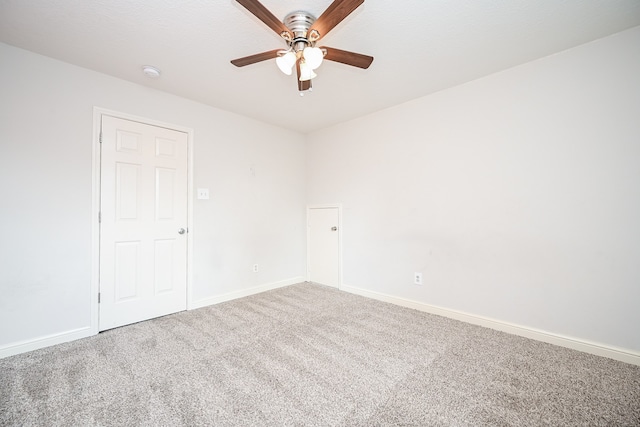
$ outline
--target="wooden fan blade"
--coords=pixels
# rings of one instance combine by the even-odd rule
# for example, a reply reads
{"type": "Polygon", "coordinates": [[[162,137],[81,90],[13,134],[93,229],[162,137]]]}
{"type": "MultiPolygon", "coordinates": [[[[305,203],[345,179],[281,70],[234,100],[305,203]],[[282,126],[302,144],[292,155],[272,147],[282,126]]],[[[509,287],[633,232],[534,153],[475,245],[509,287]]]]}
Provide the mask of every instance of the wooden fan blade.
{"type": "Polygon", "coordinates": [[[277,49],[269,51],[260,53],[245,57],[232,60],[231,61],[232,64],[238,67],[241,67],[263,61],[276,58],[278,53],[282,49],[277,49]]]}
{"type": "Polygon", "coordinates": [[[326,47],[320,47],[328,52],[325,54],[324,59],[342,63],[348,65],[358,67],[363,69],[367,69],[371,64],[374,58],[370,56],[334,48],[326,47]]]}
{"type": "Polygon", "coordinates": [[[311,89],[312,83],[311,85],[311,80],[307,80],[309,81],[298,81],[298,90],[301,92],[306,91],[311,89]]]}
{"type": "Polygon", "coordinates": [[[293,38],[288,28],[264,6],[258,0],[235,0],[279,35],[281,35],[283,32],[289,34],[290,37],[293,38]]]}
{"type": "Polygon", "coordinates": [[[298,90],[301,92],[308,90],[311,88],[311,80],[304,81],[300,81],[301,72],[300,65],[300,61],[297,61],[296,64],[297,78],[298,86],[298,90]]]}
{"type": "Polygon", "coordinates": [[[312,25],[307,33],[309,34],[315,29],[319,34],[318,40],[323,37],[332,29],[363,3],[364,3],[364,0],[334,0],[333,2],[312,25]]]}

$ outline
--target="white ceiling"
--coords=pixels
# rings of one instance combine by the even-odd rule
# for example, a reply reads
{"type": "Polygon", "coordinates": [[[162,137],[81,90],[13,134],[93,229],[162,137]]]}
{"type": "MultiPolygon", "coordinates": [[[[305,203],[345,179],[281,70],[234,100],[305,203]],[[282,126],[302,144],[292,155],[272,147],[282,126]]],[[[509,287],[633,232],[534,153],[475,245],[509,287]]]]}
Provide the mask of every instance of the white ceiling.
{"type": "MultiPolygon", "coordinates": [[[[600,38],[640,24],[640,0],[368,0],[324,38],[320,44],[375,56],[375,60],[368,71],[328,61],[318,69],[313,92],[303,97],[298,95],[295,77],[282,74],[272,60],[241,68],[229,64],[232,59],[283,47],[284,41],[234,0],[0,0],[0,41],[87,68],[301,132],[309,132],[422,96],[600,38]],[[163,70],[161,78],[153,81],[142,74],[141,67],[147,63],[163,70]]],[[[294,10],[305,10],[319,17],[332,0],[260,0],[279,19],[294,10]]]]}

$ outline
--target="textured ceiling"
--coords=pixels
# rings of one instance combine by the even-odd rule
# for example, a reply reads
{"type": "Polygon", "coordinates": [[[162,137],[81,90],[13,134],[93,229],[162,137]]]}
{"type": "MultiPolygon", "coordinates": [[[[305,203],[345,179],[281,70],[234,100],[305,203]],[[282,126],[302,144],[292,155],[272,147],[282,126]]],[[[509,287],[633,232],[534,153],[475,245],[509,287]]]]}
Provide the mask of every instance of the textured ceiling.
{"type": "MultiPolygon", "coordinates": [[[[272,60],[241,68],[230,65],[231,59],[283,47],[284,43],[275,33],[233,0],[0,0],[0,41],[87,68],[301,132],[309,132],[422,96],[600,38],[640,24],[640,0],[412,0],[396,1],[368,0],[324,38],[320,44],[375,56],[375,60],[367,71],[327,61],[317,71],[313,92],[303,97],[298,95],[295,77],[282,74],[272,60]],[[154,65],[162,70],[161,78],[153,81],[142,74],[141,65],[154,65]]],[[[332,0],[260,0],[280,19],[293,10],[305,10],[319,17],[332,0]]]]}

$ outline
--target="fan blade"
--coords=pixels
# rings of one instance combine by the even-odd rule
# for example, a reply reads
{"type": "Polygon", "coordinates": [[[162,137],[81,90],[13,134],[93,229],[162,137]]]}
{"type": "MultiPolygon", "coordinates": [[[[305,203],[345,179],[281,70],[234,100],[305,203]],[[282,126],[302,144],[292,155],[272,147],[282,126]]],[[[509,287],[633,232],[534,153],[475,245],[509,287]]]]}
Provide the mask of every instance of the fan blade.
{"type": "Polygon", "coordinates": [[[306,81],[298,81],[298,90],[301,92],[310,90],[312,85],[310,80],[306,81]]]}
{"type": "Polygon", "coordinates": [[[363,3],[364,3],[364,0],[334,0],[334,1],[311,26],[307,34],[311,34],[311,31],[316,30],[319,34],[318,40],[323,37],[332,29],[363,3]]]}
{"type": "Polygon", "coordinates": [[[308,90],[311,88],[311,80],[304,81],[300,81],[301,72],[300,65],[300,61],[297,61],[296,64],[297,75],[298,89],[301,92],[308,90]]]}
{"type": "Polygon", "coordinates": [[[348,65],[358,67],[363,69],[367,69],[371,64],[374,58],[370,56],[334,48],[326,47],[320,47],[327,52],[324,59],[342,63],[348,65]]]}
{"type": "Polygon", "coordinates": [[[289,34],[289,37],[293,38],[288,28],[264,6],[258,0],[235,0],[279,35],[283,33],[289,34]]]}
{"type": "Polygon", "coordinates": [[[282,49],[277,49],[268,51],[241,58],[238,58],[231,61],[232,64],[238,67],[241,67],[263,61],[276,58],[278,53],[282,49]]]}

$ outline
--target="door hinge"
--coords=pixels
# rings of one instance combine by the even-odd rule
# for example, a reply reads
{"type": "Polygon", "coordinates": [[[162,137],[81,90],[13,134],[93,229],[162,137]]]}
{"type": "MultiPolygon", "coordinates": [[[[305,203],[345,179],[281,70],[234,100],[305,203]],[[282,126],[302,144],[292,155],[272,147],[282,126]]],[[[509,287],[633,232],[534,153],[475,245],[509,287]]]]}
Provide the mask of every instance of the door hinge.
{"type": "Polygon", "coordinates": [[[101,294],[99,291],[98,296],[98,303],[102,302],[101,301],[101,294]]]}
{"type": "Polygon", "coordinates": [[[102,140],[102,132],[100,132],[99,137],[99,142],[101,145],[103,141],[102,140]]]}
{"type": "Polygon", "coordinates": [[[98,215],[98,220],[100,224],[101,222],[101,212],[99,212],[98,215]]]}

